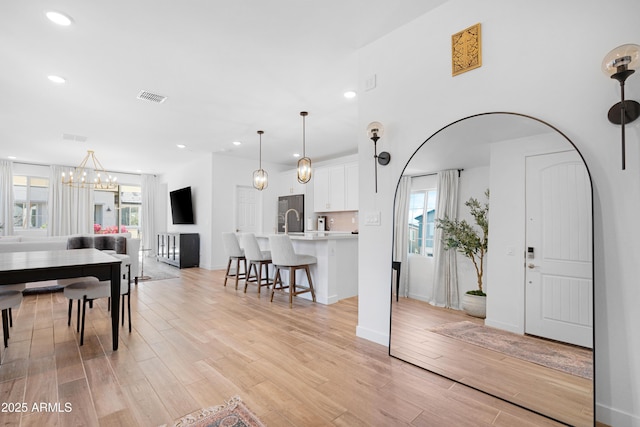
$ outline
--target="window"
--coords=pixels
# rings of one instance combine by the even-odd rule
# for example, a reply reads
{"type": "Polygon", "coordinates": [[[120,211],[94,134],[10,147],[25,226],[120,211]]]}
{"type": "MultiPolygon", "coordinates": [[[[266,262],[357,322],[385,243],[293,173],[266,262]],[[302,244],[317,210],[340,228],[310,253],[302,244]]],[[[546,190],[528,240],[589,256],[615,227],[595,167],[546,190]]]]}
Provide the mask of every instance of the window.
{"type": "Polygon", "coordinates": [[[435,189],[411,191],[410,200],[408,223],[409,225],[408,251],[412,254],[420,254],[426,256],[433,256],[433,252],[435,225],[435,220],[437,193],[435,189]]]}
{"type": "Polygon", "coordinates": [[[48,219],[47,207],[48,203],[48,186],[49,182],[48,178],[15,175],[13,179],[14,199],[13,220],[14,229],[37,229],[46,228],[48,219]]]}
{"type": "Polygon", "coordinates": [[[126,185],[121,185],[117,188],[112,190],[96,190],[94,194],[94,233],[99,234],[123,232],[129,232],[134,238],[139,237],[141,211],[142,207],[141,200],[141,190],[140,186],[126,185]]]}

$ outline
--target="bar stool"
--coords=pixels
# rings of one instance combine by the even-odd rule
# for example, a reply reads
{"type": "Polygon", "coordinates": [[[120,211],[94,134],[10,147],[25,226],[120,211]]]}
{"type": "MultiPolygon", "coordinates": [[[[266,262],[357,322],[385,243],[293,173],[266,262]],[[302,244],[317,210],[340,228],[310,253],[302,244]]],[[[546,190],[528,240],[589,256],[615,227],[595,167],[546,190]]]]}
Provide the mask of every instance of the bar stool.
{"type": "Polygon", "coordinates": [[[226,286],[228,278],[235,278],[235,289],[238,290],[238,279],[246,279],[247,275],[247,265],[244,251],[240,247],[236,234],[232,232],[226,232],[222,233],[224,249],[229,259],[225,275],[224,286],[226,286]],[[235,273],[230,274],[231,264],[235,259],[235,273]],[[240,273],[240,262],[242,261],[244,269],[244,273],[240,273]]]}
{"type": "Polygon", "coordinates": [[[293,296],[308,292],[311,292],[313,302],[317,302],[310,273],[309,265],[317,263],[317,257],[309,255],[296,254],[290,239],[288,235],[273,235],[269,237],[272,260],[276,270],[271,296],[272,301],[276,289],[280,290],[289,289],[289,304],[291,308],[293,304],[293,296]],[[295,277],[295,272],[300,269],[305,269],[309,287],[300,287],[298,291],[295,277]],[[289,269],[289,285],[284,287],[281,276],[281,268],[289,269]]]}
{"type": "Polygon", "coordinates": [[[0,290],[0,308],[2,315],[3,334],[4,342],[4,347],[7,348],[8,346],[9,332],[9,326],[8,311],[11,307],[15,307],[19,306],[22,301],[23,297],[22,292],[17,290],[0,290]]]}
{"type": "Polygon", "coordinates": [[[244,290],[245,294],[249,283],[255,283],[258,287],[258,294],[260,294],[261,287],[265,286],[269,287],[272,283],[269,277],[269,264],[272,264],[271,253],[270,251],[262,251],[254,234],[249,233],[241,236],[240,239],[245,252],[246,259],[249,260],[249,267],[247,271],[247,277],[245,280],[245,286],[244,290]],[[265,275],[263,278],[262,273],[265,269],[265,275]],[[254,273],[252,277],[252,269],[254,273]]]}

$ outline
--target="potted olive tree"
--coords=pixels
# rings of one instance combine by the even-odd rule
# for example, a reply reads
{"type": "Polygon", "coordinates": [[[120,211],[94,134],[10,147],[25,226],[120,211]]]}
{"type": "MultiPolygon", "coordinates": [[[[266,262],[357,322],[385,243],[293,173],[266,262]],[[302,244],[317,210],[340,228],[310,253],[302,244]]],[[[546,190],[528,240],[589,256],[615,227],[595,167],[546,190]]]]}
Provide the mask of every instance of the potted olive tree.
{"type": "Polygon", "coordinates": [[[477,198],[470,198],[465,204],[469,209],[471,215],[474,219],[477,229],[465,220],[453,220],[446,218],[436,220],[436,227],[443,230],[443,241],[445,250],[453,249],[467,257],[472,261],[477,275],[477,289],[468,291],[463,295],[462,304],[463,310],[472,316],[484,318],[486,314],[486,295],[483,288],[484,259],[487,253],[488,245],[488,222],[489,200],[489,188],[485,192],[486,201],[482,203],[477,198]]]}

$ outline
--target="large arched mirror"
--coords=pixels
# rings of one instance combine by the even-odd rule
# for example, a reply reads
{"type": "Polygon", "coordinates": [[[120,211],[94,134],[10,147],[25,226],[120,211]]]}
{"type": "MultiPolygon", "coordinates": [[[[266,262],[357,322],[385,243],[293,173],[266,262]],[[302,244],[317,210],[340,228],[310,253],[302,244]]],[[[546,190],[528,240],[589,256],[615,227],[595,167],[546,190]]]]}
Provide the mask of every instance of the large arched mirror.
{"type": "Polygon", "coordinates": [[[567,137],[549,124],[531,117],[513,113],[488,113],[465,118],[443,128],[430,137],[413,155],[405,167],[396,191],[394,223],[394,276],[392,281],[390,355],[569,425],[579,426],[594,425],[593,360],[593,263],[592,188],[588,171],[579,152],[567,137]],[[486,297],[476,296],[467,309],[466,291],[478,289],[478,272],[471,259],[447,245],[443,218],[465,220],[480,232],[465,202],[476,199],[481,207],[488,203],[488,242],[480,276],[486,297]]]}

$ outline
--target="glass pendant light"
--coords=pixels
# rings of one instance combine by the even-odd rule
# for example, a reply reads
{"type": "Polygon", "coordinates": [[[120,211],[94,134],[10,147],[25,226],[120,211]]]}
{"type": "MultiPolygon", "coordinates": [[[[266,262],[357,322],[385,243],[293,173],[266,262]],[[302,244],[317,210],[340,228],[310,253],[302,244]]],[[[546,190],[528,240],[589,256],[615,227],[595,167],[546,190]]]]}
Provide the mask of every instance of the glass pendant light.
{"type": "Polygon", "coordinates": [[[261,138],[264,131],[260,130],[256,132],[260,135],[259,136],[260,140],[259,169],[253,172],[253,185],[256,189],[261,191],[266,188],[267,188],[268,184],[268,175],[266,171],[262,169],[261,162],[261,138]]]}
{"type": "Polygon", "coordinates": [[[312,174],[312,164],[310,158],[306,157],[305,146],[305,119],[308,114],[309,113],[304,111],[299,113],[303,119],[303,153],[302,158],[298,159],[297,170],[297,179],[299,183],[305,184],[309,182],[311,178],[312,174]]]}

